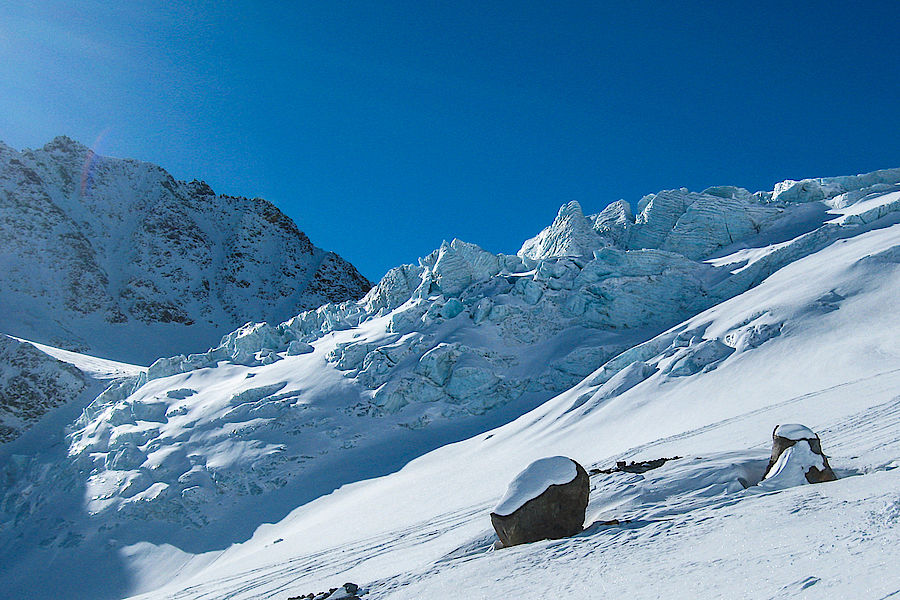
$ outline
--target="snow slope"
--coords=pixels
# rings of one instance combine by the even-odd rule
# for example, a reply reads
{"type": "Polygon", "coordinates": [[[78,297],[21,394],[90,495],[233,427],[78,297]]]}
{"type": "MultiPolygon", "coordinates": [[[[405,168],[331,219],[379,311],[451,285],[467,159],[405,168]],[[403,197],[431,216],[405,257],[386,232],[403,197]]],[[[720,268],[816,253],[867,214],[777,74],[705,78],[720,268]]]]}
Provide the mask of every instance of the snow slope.
{"type": "Polygon", "coordinates": [[[47,355],[60,361],[71,365],[86,374],[98,380],[109,380],[138,375],[147,370],[142,367],[126,363],[86,355],[18,338],[13,338],[20,342],[26,342],[47,355]]]}
{"type": "MultiPolygon", "coordinates": [[[[652,375],[614,398],[601,396],[603,370],[508,425],[429,453],[389,476],[353,484],[297,509],[279,523],[260,527],[252,539],[223,552],[188,560],[184,577],[140,598],[278,598],[351,580],[366,584],[372,598],[488,598],[513,592],[519,598],[632,596],[637,597],[888,597],[900,591],[897,539],[900,516],[900,348],[894,306],[900,290],[900,226],[896,225],[834,244],[783,269],[752,290],[704,312],[654,339],[643,360],[657,368],[652,375]],[[533,460],[561,452],[587,465],[607,466],[616,460],[683,456],[645,474],[593,475],[586,531],[573,538],[490,551],[494,538],[487,515],[514,474],[533,460]],[[757,487],[767,462],[774,425],[801,421],[818,432],[840,481],[783,488],[757,487]],[[693,374],[679,375],[668,368],[707,342],[738,339],[761,315],[782,322],[779,334],[755,346],[749,344],[693,374]],[[818,300],[836,290],[844,299],[826,308],[818,300]]],[[[146,559],[163,549],[137,543],[126,551],[146,559]]]]}
{"type": "Polygon", "coordinates": [[[168,585],[148,597],[285,597],[358,579],[385,597],[425,597],[436,589],[449,597],[494,596],[506,589],[510,556],[525,557],[536,593],[515,584],[524,597],[545,597],[552,590],[586,593],[575,585],[578,553],[633,539],[650,557],[661,526],[596,527],[577,539],[488,554],[482,552],[493,540],[487,515],[515,473],[537,458],[563,454],[589,466],[629,457],[686,456],[636,479],[624,474],[594,480],[590,519],[640,521],[648,514],[664,514],[667,522],[728,509],[737,521],[744,514],[734,496],[763,477],[772,428],[780,422],[801,422],[820,432],[826,453],[845,448],[831,463],[844,473],[877,470],[872,482],[888,476],[896,452],[890,391],[900,381],[895,316],[900,213],[891,197],[900,171],[819,181],[811,198],[788,185],[790,201],[734,188],[665,191],[642,200],[635,218],[622,202],[593,217],[571,204],[517,256],[494,255],[460,241],[447,243],[417,264],[395,268],[359,302],[328,304],[279,324],[251,324],[224,337],[216,349],[158,360],[145,373],[119,380],[83,411],[63,448],[6,462],[0,492],[0,571],[13,592],[65,593],[70,597],[115,598],[168,585]],[[843,418],[863,419],[878,404],[887,424],[868,440],[841,426],[843,418]],[[557,578],[541,570],[554,546],[573,561],[557,578]],[[866,201],[865,219],[843,219],[840,212],[866,201]],[[98,568],[106,574],[101,582],[89,574],[98,568]]]}
{"type": "Polygon", "coordinates": [[[265,200],[216,195],[205,183],[176,181],[160,167],[142,162],[103,157],[67,137],[58,137],[40,149],[17,151],[0,142],[0,332],[80,352],[143,364],[180,350],[204,350],[229,331],[250,320],[280,320],[327,302],[360,298],[371,284],[338,255],[316,248],[289,218],[265,200]]]}

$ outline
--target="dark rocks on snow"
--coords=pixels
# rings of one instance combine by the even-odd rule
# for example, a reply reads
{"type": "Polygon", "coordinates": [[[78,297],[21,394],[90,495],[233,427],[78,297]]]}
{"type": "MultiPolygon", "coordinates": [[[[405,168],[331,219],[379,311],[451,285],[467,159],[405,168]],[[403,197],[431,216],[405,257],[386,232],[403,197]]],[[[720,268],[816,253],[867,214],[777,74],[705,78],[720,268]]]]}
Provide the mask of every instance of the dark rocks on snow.
{"type": "Polygon", "coordinates": [[[641,473],[658,468],[668,461],[680,459],[680,455],[668,458],[661,458],[644,461],[634,461],[627,463],[624,461],[617,461],[615,467],[604,469],[595,468],[590,470],[590,475],[603,474],[610,474],[616,472],[641,473]]]}
{"type": "Polygon", "coordinates": [[[828,462],[827,458],[823,453],[818,435],[802,425],[778,425],[773,432],[773,441],[771,457],[765,472],[769,474],[783,452],[800,441],[806,441],[813,453],[821,457],[824,467],[822,471],[813,465],[804,475],[809,483],[818,483],[832,481],[837,479],[828,462]]]}
{"type": "Polygon", "coordinates": [[[580,464],[572,460],[576,468],[576,476],[566,484],[550,485],[538,496],[528,501],[508,515],[500,515],[492,512],[490,516],[494,528],[503,546],[510,546],[547,539],[557,539],[570,536],[582,531],[589,497],[590,486],[588,474],[580,464]]]}
{"type": "Polygon", "coordinates": [[[363,594],[358,585],[353,583],[346,583],[338,588],[331,588],[328,592],[310,593],[303,595],[290,597],[288,600],[324,600],[328,599],[335,600],[359,600],[359,596],[363,594]]]}

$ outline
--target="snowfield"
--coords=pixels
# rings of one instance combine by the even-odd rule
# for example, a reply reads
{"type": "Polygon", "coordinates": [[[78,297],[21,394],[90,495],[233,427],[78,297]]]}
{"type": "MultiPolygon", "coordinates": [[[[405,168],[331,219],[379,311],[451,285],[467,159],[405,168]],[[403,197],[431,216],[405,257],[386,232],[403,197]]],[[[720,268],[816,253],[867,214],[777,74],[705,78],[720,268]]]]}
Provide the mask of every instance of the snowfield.
{"type": "Polygon", "coordinates": [[[489,598],[514,588],[517,597],[538,599],[559,595],[662,597],[791,597],[796,596],[882,598],[900,591],[900,574],[893,567],[900,556],[896,543],[900,516],[900,355],[896,316],[890,309],[900,291],[899,263],[882,260],[900,245],[900,226],[895,225],[828,248],[783,270],[753,290],[704,313],[676,328],[722,335],[760,310],[786,317],[782,335],[722,362],[715,370],[681,379],[659,372],[613,399],[581,405],[576,416],[570,408],[598,387],[587,380],[506,426],[426,454],[394,475],[346,486],[295,511],[279,523],[261,527],[250,541],[227,549],[201,571],[142,598],[274,598],[283,593],[332,587],[346,580],[364,582],[376,598],[489,598]],[[644,474],[594,475],[586,531],[573,538],[491,551],[494,536],[487,515],[511,477],[534,459],[562,453],[587,465],[609,466],[616,460],[684,456],[644,474]],[[756,485],[763,477],[775,424],[803,422],[817,432],[840,481],[778,489],[756,485]],[[823,311],[815,302],[834,287],[848,293],[838,309],[823,311]],[[590,525],[595,522],[615,520],[619,525],[590,525]]]}
{"type": "MultiPolygon", "coordinates": [[[[146,370],[118,380],[70,422],[65,442],[34,452],[35,429],[0,447],[0,593],[14,597],[283,599],[356,581],[373,598],[607,597],[889,597],[899,593],[900,455],[900,208],[895,197],[900,170],[782,184],[773,192],[752,194],[739,188],[665,191],[641,200],[636,217],[623,202],[591,217],[572,202],[515,256],[493,254],[456,240],[415,264],[394,269],[360,301],[320,307],[279,324],[251,324],[235,331],[209,352],[161,359],[146,370]],[[517,474],[538,459],[568,456],[593,471],[585,531],[573,537],[496,550],[489,516],[517,474]],[[802,424],[818,434],[838,481],[807,485],[783,462],[763,481],[776,425],[802,424]],[[646,473],[604,472],[618,461],[677,457],[646,473]]],[[[791,454],[812,464],[819,458],[795,445],[791,454]]]]}

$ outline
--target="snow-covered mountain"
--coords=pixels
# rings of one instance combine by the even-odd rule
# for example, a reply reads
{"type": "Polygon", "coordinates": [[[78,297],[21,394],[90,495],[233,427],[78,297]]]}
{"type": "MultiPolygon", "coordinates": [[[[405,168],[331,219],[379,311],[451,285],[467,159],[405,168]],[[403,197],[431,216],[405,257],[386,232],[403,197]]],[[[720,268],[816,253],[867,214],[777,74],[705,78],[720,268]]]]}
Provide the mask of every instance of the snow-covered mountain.
{"type": "Polygon", "coordinates": [[[216,195],[205,183],[176,181],[164,169],[148,163],[103,157],[67,137],[58,137],[40,149],[18,152],[0,142],[0,332],[73,350],[143,364],[180,350],[202,350],[216,343],[221,336],[248,321],[279,320],[322,304],[360,298],[370,287],[370,283],[340,256],[315,247],[292,221],[266,200],[216,195]]]}
{"type": "MultiPolygon", "coordinates": [[[[898,322],[892,308],[900,289],[900,169],[850,177],[784,182],[771,192],[753,194],[738,188],[665,191],[642,199],[635,217],[624,201],[590,217],[572,202],[515,256],[495,255],[455,239],[413,265],[394,268],[362,300],[326,305],[281,322],[238,328],[210,351],[158,360],[146,372],[119,379],[83,411],[63,444],[43,453],[22,452],[35,439],[31,432],[0,448],[0,571],[13,594],[40,587],[48,597],[63,590],[71,597],[114,598],[145,591],[148,598],[284,598],[357,580],[379,598],[495,597],[515,579],[516,594],[529,599],[574,592],[588,597],[677,586],[689,576],[698,594],[765,596],[816,585],[846,592],[847,581],[821,574],[771,573],[764,526],[777,502],[794,502],[804,525],[825,513],[837,527],[862,514],[881,520],[857,558],[862,572],[874,571],[896,517],[890,508],[900,446],[898,322]],[[589,521],[619,519],[623,527],[593,526],[576,538],[487,553],[494,538],[487,515],[512,476],[533,459],[561,453],[594,468],[625,458],[686,457],[642,476],[593,477],[589,521]],[[758,490],[772,429],[778,422],[802,422],[817,430],[841,480],[805,490],[758,490]],[[751,572],[769,582],[756,588],[737,583],[738,573],[704,582],[695,555],[713,556],[724,535],[748,540],[756,535],[751,572]],[[99,568],[107,575],[101,582],[89,574],[99,568]],[[620,577],[607,573],[621,562],[620,577]]],[[[796,560],[814,561],[826,534],[809,535],[811,547],[787,543],[796,560]]],[[[884,578],[877,585],[900,587],[896,579],[884,578]]]]}
{"type": "Polygon", "coordinates": [[[250,541],[193,558],[156,544],[134,544],[124,554],[145,568],[142,581],[148,591],[168,558],[184,565],[184,574],[169,585],[139,596],[143,600],[186,598],[285,598],[354,581],[368,589],[368,597],[391,600],[492,598],[507,595],[533,600],[562,597],[712,598],[886,598],[900,590],[898,534],[900,526],[900,340],[895,307],[900,288],[900,225],[895,223],[836,243],[784,267],[753,289],[703,312],[635,349],[616,386],[606,365],[569,390],[509,424],[431,452],[388,476],[355,483],[300,507],[275,524],[260,526],[250,541]],[[593,471],[585,531],[574,537],[491,551],[495,537],[488,516],[513,476],[533,460],[560,454],[571,456],[593,471]],[[779,423],[803,422],[817,430],[839,481],[791,488],[758,484],[767,466],[773,428],[779,423]],[[680,457],[646,473],[597,473],[619,461],[663,458],[680,457]],[[718,343],[732,350],[722,358],[703,350],[718,343]],[[779,322],[777,330],[757,326],[779,322]],[[678,367],[694,364],[689,374],[678,367]]]}

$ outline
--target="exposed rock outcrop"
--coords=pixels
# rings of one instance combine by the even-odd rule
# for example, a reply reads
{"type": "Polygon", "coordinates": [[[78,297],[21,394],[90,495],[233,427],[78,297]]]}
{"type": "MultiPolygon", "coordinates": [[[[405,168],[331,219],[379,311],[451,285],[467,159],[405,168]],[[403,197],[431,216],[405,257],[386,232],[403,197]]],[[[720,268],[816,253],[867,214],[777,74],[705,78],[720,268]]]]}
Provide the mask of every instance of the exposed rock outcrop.
{"type": "Polygon", "coordinates": [[[29,427],[48,411],[77,397],[94,383],[83,373],[71,365],[52,358],[28,343],[0,335],[0,443],[12,440],[29,427]]]}
{"type": "Polygon", "coordinates": [[[640,474],[660,467],[668,461],[676,460],[682,458],[681,456],[673,456],[641,461],[633,461],[629,462],[623,461],[617,461],[614,467],[606,469],[593,468],[589,471],[589,475],[604,474],[611,474],[616,472],[620,472],[640,474]]]}
{"type": "Polygon", "coordinates": [[[359,596],[364,595],[366,590],[360,590],[359,586],[353,583],[346,583],[338,588],[331,588],[328,592],[310,593],[298,596],[291,596],[286,600],[358,600],[359,596]]]}

